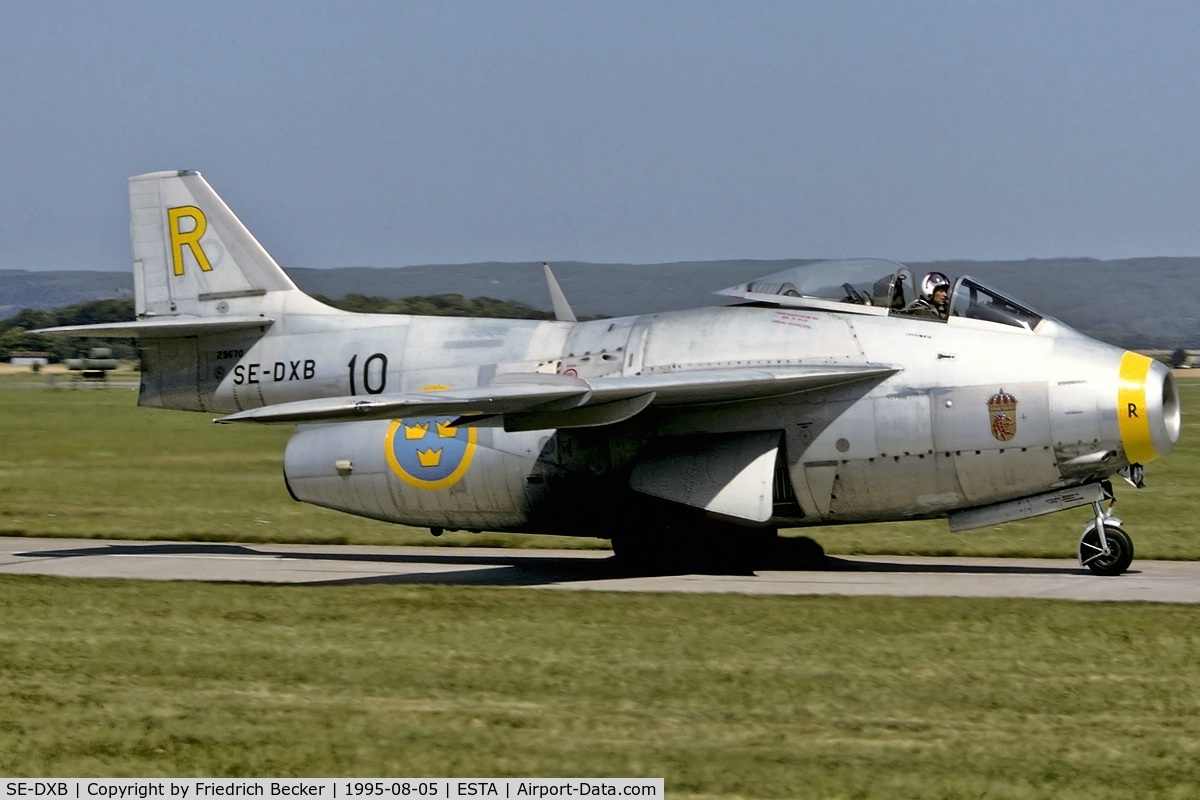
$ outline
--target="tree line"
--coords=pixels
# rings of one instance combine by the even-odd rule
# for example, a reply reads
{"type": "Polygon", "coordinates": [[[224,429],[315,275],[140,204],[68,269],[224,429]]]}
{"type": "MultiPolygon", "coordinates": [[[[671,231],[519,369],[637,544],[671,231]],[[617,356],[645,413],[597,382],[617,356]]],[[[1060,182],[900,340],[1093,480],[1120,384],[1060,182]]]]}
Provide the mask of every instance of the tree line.
{"type": "Polygon", "coordinates": [[[8,361],[16,353],[32,353],[45,354],[51,364],[86,355],[91,348],[103,346],[112,350],[113,357],[124,360],[137,360],[139,356],[135,344],[127,340],[35,335],[27,332],[36,329],[69,325],[91,325],[105,323],[131,321],[134,317],[134,303],[131,298],[90,301],[58,309],[24,309],[14,316],[0,322],[0,361],[8,361]]]}

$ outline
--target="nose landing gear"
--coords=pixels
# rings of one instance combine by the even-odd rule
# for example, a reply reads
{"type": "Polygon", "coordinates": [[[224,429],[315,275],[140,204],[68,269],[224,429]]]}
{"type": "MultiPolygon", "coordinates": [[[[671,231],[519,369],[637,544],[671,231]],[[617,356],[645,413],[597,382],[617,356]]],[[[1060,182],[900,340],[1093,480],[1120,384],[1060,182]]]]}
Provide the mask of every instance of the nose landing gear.
{"type": "Polygon", "coordinates": [[[1094,517],[1089,523],[1080,539],[1078,551],[1081,564],[1097,575],[1114,576],[1124,573],[1132,562],[1134,551],[1131,539],[1121,526],[1123,521],[1112,514],[1115,501],[1111,486],[1105,482],[1104,489],[1106,497],[1111,501],[1107,511],[1103,510],[1100,501],[1092,503],[1094,517]]]}
{"type": "Polygon", "coordinates": [[[1133,547],[1131,539],[1125,531],[1110,521],[1103,526],[1103,541],[1097,528],[1090,528],[1081,539],[1079,547],[1080,562],[1095,574],[1109,576],[1119,575],[1127,570],[1133,558],[1133,547]]]}

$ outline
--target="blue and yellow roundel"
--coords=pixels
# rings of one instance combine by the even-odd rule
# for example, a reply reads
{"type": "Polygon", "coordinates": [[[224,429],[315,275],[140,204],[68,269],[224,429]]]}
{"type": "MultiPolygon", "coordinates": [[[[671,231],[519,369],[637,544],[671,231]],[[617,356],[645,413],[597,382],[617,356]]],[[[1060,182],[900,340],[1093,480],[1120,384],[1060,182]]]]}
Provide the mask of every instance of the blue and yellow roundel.
{"type": "Polygon", "coordinates": [[[393,419],[386,436],[386,454],[389,465],[395,474],[409,484],[422,489],[440,489],[449,487],[459,481],[468,469],[475,450],[477,430],[473,427],[453,427],[451,419],[441,418],[393,419]]]}

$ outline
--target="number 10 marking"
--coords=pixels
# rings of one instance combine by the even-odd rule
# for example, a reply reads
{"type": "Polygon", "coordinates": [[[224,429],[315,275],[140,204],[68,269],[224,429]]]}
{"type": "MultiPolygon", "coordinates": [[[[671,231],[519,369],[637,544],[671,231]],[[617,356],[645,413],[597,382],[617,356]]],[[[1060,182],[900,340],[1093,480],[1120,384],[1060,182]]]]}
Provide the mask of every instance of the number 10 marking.
{"type": "MultiPolygon", "coordinates": [[[[386,387],[387,371],[387,356],[381,353],[375,353],[365,359],[362,366],[361,375],[362,386],[366,393],[375,395],[383,393],[386,387]]],[[[351,396],[357,394],[356,381],[356,365],[358,358],[356,353],[348,363],[350,392],[351,396]]]]}

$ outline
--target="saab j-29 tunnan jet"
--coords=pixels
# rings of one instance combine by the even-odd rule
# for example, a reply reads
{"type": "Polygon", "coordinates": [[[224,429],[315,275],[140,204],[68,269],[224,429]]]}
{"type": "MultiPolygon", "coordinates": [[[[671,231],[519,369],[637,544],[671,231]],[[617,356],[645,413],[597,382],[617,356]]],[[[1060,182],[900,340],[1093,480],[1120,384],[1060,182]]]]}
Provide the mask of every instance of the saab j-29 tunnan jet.
{"type": "Polygon", "coordinates": [[[578,322],[547,270],[558,320],[534,321],[346,313],[303,294],[197,172],[171,170],[130,179],[131,227],[137,320],[54,330],[73,335],[138,337],[143,359],[140,406],[219,413],[219,422],[295,424],[283,461],[287,488],[296,500],[381,520],[428,528],[550,533],[611,539],[618,556],[637,562],[716,546],[754,549],[780,528],[943,517],[953,530],[967,530],[1074,507],[1091,508],[1077,549],[1082,563],[1099,575],[1121,574],[1133,557],[1132,542],[1111,510],[1113,475],[1141,486],[1144,464],[1170,450],[1180,434],[1180,403],[1170,370],[1148,358],[1094,340],[969,276],[926,286],[903,265],[883,260],[821,261],[720,291],[736,305],[578,322]]]}

